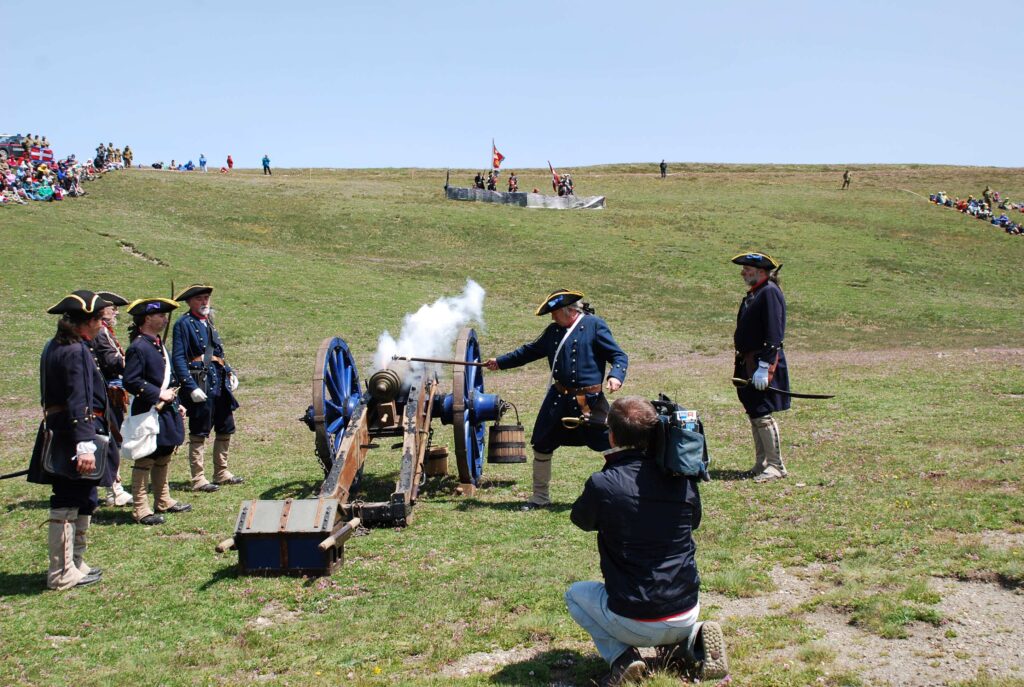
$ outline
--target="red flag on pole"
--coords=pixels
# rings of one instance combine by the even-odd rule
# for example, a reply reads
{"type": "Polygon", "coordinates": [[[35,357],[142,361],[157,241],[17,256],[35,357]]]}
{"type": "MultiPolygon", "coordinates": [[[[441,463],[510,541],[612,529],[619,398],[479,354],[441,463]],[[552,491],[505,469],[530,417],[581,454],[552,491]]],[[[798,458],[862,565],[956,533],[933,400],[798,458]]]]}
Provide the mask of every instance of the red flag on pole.
{"type": "Polygon", "coordinates": [[[552,175],[552,182],[553,190],[557,193],[559,185],[561,180],[559,175],[557,173],[553,168],[549,160],[548,162],[550,171],[552,175]]]}
{"type": "Polygon", "coordinates": [[[500,163],[506,158],[497,149],[492,138],[492,165],[493,169],[500,169],[500,163]]]}

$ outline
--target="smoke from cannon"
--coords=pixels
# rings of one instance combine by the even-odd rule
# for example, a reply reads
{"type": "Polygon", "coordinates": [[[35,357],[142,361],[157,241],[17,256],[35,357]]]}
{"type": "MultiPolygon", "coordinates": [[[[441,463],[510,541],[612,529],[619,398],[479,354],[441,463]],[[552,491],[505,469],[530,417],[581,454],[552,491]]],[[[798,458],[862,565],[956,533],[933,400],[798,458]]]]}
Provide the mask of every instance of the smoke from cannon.
{"type": "MultiPolygon", "coordinates": [[[[483,305],[486,293],[482,286],[468,278],[463,293],[456,297],[440,297],[431,304],[424,304],[414,313],[407,314],[403,321],[401,332],[397,342],[387,330],[379,337],[377,349],[374,356],[374,369],[379,371],[387,369],[394,356],[448,357],[460,330],[471,322],[483,323],[483,305]]],[[[422,381],[426,367],[423,363],[414,363],[410,366],[411,374],[405,383],[416,385],[422,381]]]]}

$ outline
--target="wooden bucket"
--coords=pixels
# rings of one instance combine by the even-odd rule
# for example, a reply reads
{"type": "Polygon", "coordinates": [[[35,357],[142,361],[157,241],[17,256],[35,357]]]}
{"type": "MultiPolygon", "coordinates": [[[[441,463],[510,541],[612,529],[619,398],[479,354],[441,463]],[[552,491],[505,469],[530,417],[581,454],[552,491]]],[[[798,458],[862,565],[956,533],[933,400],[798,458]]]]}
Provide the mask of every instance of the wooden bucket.
{"type": "Polygon", "coordinates": [[[520,424],[510,425],[503,425],[493,424],[489,430],[487,463],[527,463],[525,435],[524,427],[520,424]]]}
{"type": "Polygon", "coordinates": [[[427,477],[444,476],[448,474],[448,449],[444,446],[431,446],[425,455],[424,466],[424,471],[427,477]]]}

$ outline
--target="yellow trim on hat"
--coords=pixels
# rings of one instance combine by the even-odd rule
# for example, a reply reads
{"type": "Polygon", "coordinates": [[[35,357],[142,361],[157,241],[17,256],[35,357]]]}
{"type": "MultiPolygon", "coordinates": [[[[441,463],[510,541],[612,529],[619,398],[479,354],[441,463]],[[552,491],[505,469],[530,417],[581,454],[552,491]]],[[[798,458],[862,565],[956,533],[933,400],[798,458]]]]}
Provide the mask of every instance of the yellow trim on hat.
{"type": "Polygon", "coordinates": [[[172,306],[172,310],[180,307],[178,302],[167,298],[159,297],[152,298],[139,298],[129,304],[125,309],[129,312],[139,304],[149,302],[162,302],[172,306]]]}
{"type": "Polygon", "coordinates": [[[585,297],[584,293],[578,291],[566,290],[564,289],[555,291],[548,295],[540,304],[535,311],[535,315],[538,316],[545,314],[543,311],[550,301],[557,296],[564,295],[578,296],[577,300],[581,299],[585,297]]]}
{"type": "Polygon", "coordinates": [[[88,306],[83,298],[76,294],[72,293],[64,297],[55,305],[48,309],[48,312],[56,308],[67,299],[71,298],[78,301],[82,306],[83,312],[90,314],[94,313],[95,301],[99,298],[98,294],[94,294],[88,306]]]}
{"type": "Polygon", "coordinates": [[[749,255],[756,255],[764,258],[768,260],[772,263],[773,269],[777,269],[780,267],[780,263],[773,257],[767,254],[754,251],[748,251],[736,255],[729,261],[734,262],[739,258],[743,258],[749,255]]]}

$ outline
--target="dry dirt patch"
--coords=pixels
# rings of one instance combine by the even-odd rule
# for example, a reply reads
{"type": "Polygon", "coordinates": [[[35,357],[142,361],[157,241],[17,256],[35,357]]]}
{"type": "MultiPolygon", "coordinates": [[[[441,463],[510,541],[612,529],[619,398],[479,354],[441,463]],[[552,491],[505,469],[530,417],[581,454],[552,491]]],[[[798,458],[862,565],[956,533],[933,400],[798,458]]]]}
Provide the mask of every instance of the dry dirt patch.
{"type": "Polygon", "coordinates": [[[515,648],[507,650],[498,650],[491,652],[479,652],[465,656],[442,670],[442,674],[446,677],[464,677],[475,674],[487,674],[507,665],[531,660],[547,648],[543,646],[535,646],[527,648],[515,648]]]}
{"type": "Polygon", "coordinates": [[[252,629],[263,630],[267,629],[275,625],[291,622],[299,618],[301,613],[297,611],[288,611],[279,601],[271,601],[264,606],[257,617],[249,621],[248,627],[252,629]]]}
{"type": "Polygon", "coordinates": [[[992,677],[1024,679],[1024,632],[1020,623],[1024,613],[1024,595],[988,583],[966,582],[935,578],[931,583],[943,596],[937,608],[947,621],[938,627],[923,623],[916,623],[908,627],[909,638],[893,640],[884,639],[852,627],[845,616],[822,607],[807,617],[809,624],[825,632],[821,642],[835,653],[837,667],[858,673],[867,685],[900,687],[946,685],[970,679],[983,670],[992,677]]]}

